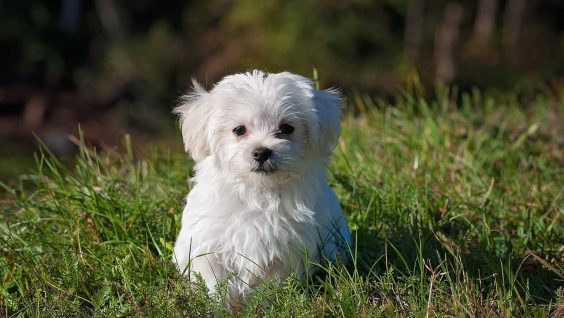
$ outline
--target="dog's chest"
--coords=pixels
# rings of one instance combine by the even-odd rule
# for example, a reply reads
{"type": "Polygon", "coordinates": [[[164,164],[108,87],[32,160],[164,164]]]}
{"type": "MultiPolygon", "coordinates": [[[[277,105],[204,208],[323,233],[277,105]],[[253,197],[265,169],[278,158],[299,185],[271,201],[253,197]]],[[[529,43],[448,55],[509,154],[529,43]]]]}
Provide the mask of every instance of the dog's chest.
{"type": "MultiPolygon", "coordinates": [[[[262,272],[263,277],[274,276],[281,271],[297,271],[307,256],[311,257],[315,250],[315,230],[312,222],[307,220],[297,220],[289,216],[297,211],[289,211],[279,207],[270,210],[250,209],[240,205],[234,210],[224,210],[226,213],[218,217],[204,217],[199,220],[197,228],[199,233],[194,233],[200,240],[201,253],[213,253],[217,256],[218,260],[228,271],[240,273],[250,271],[255,273],[262,272]]],[[[226,207],[215,206],[220,210],[226,207]]]]}
{"type": "Polygon", "coordinates": [[[226,188],[221,191],[209,191],[209,187],[199,182],[189,195],[182,226],[186,226],[187,235],[192,239],[193,255],[214,254],[221,266],[228,272],[233,272],[242,275],[249,273],[265,278],[288,272],[299,272],[306,258],[311,259],[317,252],[317,241],[319,237],[314,220],[315,214],[309,204],[300,197],[280,196],[274,193],[258,196],[254,196],[255,200],[241,199],[241,196],[226,188]]]}
{"type": "Polygon", "coordinates": [[[304,247],[311,245],[309,235],[312,229],[310,224],[306,222],[301,222],[284,217],[286,211],[277,210],[279,211],[253,211],[240,215],[233,215],[230,221],[225,228],[223,236],[218,242],[218,250],[226,263],[233,263],[232,260],[236,260],[233,265],[245,263],[244,260],[256,263],[261,266],[269,266],[280,260],[286,260],[298,257],[298,254],[305,252],[304,247]],[[279,215],[271,215],[275,213],[279,215]]]}

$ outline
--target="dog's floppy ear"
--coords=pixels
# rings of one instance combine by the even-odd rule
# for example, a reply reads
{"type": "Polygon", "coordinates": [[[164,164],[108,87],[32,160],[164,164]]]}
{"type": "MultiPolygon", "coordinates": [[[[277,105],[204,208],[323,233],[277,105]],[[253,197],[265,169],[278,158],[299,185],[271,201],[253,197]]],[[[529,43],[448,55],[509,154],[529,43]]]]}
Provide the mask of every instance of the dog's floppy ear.
{"type": "Polygon", "coordinates": [[[343,103],[340,92],[334,89],[322,90],[316,89],[314,83],[309,79],[302,76],[287,72],[283,72],[277,75],[292,80],[295,85],[302,90],[306,98],[311,102],[312,110],[307,112],[308,130],[308,136],[312,147],[327,156],[336,144],[341,132],[340,120],[341,118],[341,111],[343,103]]]}
{"type": "Polygon", "coordinates": [[[343,102],[339,92],[336,90],[318,90],[314,88],[312,89],[313,95],[312,100],[315,112],[315,120],[319,130],[315,133],[310,134],[313,146],[323,152],[330,152],[336,144],[341,132],[340,120],[341,118],[341,111],[343,102]]]}
{"type": "Polygon", "coordinates": [[[182,97],[179,105],[175,107],[173,112],[179,115],[179,119],[181,131],[185,149],[197,163],[210,155],[210,141],[211,135],[210,122],[213,112],[213,106],[210,102],[209,93],[195,79],[192,82],[193,87],[192,91],[182,97]]]}

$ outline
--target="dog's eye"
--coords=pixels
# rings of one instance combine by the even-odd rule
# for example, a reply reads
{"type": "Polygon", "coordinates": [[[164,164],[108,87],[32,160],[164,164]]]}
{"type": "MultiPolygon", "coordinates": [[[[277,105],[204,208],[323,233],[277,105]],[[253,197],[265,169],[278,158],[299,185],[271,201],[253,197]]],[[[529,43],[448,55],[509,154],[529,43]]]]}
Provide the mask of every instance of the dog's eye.
{"type": "Polygon", "coordinates": [[[246,132],[246,127],[244,126],[238,126],[233,129],[233,133],[237,136],[241,136],[245,134],[246,132]]]}
{"type": "Polygon", "coordinates": [[[283,134],[290,134],[294,131],[294,127],[288,124],[282,124],[279,128],[280,132],[283,134]]]}

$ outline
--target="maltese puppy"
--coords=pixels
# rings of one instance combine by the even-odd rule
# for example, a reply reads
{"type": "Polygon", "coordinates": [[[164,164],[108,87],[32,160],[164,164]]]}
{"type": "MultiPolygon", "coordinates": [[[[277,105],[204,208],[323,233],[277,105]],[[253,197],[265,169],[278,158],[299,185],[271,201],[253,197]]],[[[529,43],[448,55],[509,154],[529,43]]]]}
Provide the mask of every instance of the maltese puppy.
{"type": "Polygon", "coordinates": [[[179,116],[183,140],[186,150],[196,162],[192,188],[187,197],[181,223],[181,230],[174,247],[173,261],[184,274],[199,273],[212,294],[223,281],[227,289],[227,299],[243,301],[258,283],[275,278],[287,277],[291,272],[301,278],[314,264],[326,259],[334,261],[341,257],[346,258],[349,252],[350,235],[337,198],[327,183],[325,166],[340,134],[341,99],[335,90],[317,90],[309,79],[287,72],[275,74],[254,71],[225,77],[208,92],[194,80],[194,91],[183,97],[182,103],[174,110],[179,116]]]}

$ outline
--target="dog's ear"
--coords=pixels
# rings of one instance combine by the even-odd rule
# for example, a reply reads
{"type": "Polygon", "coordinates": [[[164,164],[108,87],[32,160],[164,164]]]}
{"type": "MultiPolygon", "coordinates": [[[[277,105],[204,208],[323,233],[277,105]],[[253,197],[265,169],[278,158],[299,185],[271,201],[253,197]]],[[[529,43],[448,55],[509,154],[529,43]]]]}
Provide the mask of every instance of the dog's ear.
{"type": "Polygon", "coordinates": [[[294,85],[301,89],[307,99],[311,102],[312,110],[307,112],[308,130],[308,136],[312,147],[324,155],[329,154],[336,144],[341,132],[340,120],[343,103],[340,92],[334,89],[324,90],[320,90],[316,89],[314,83],[309,79],[302,76],[286,72],[282,72],[275,76],[282,76],[293,81],[294,85]]]}
{"type": "Polygon", "coordinates": [[[318,90],[314,88],[312,89],[313,95],[312,100],[314,108],[316,125],[318,129],[316,133],[310,133],[310,139],[311,137],[313,146],[323,152],[330,152],[335,147],[341,132],[341,124],[340,126],[341,112],[343,102],[339,92],[336,90],[318,90]]]}
{"type": "Polygon", "coordinates": [[[213,105],[210,101],[209,93],[195,80],[192,81],[193,89],[188,93],[181,97],[181,101],[179,105],[175,107],[173,112],[179,116],[180,127],[185,149],[190,155],[194,161],[198,162],[210,155],[211,126],[210,122],[213,112],[213,105]]]}

